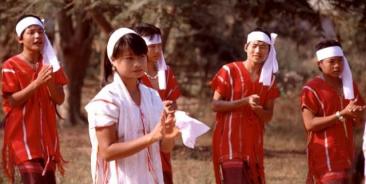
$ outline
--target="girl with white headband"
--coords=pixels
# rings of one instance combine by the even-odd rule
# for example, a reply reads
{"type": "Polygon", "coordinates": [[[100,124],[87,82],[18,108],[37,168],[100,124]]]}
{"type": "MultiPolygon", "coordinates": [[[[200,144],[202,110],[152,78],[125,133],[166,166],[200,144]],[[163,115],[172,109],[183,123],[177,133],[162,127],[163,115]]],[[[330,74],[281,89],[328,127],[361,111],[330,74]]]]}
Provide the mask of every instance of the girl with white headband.
{"type": "Polygon", "coordinates": [[[216,113],[216,123],[212,142],[213,150],[213,159],[216,183],[265,183],[263,159],[264,154],[263,149],[263,141],[264,125],[271,120],[274,106],[274,101],[279,95],[279,91],[275,83],[275,78],[273,74],[277,72],[278,67],[274,45],[276,37],[274,33],[270,34],[260,29],[256,29],[248,35],[247,42],[242,46],[247,55],[246,61],[237,61],[224,65],[213,78],[211,83],[214,93],[212,104],[213,109],[216,113]]]}
{"type": "Polygon", "coordinates": [[[92,146],[91,164],[93,183],[109,183],[113,184],[124,183],[153,183],[151,184],[163,183],[163,177],[160,156],[160,150],[170,152],[174,145],[174,137],[179,133],[175,127],[171,102],[162,102],[158,93],[154,90],[145,86],[138,81],[143,76],[146,68],[147,51],[147,47],[144,41],[137,33],[130,29],[126,28],[120,28],[113,32],[108,41],[107,48],[107,53],[110,63],[109,67],[113,67],[114,72],[113,77],[113,82],[105,86],[88,104],[85,108],[88,114],[89,126],[89,132],[92,146]]]}
{"type": "Polygon", "coordinates": [[[332,40],[327,40],[319,43],[316,47],[316,51],[317,65],[322,73],[308,82],[303,88],[301,96],[301,106],[303,119],[305,127],[308,133],[308,143],[307,147],[308,161],[308,174],[307,183],[348,183],[350,180],[350,172],[354,159],[354,151],[353,130],[356,125],[361,125],[363,121],[363,114],[365,110],[365,103],[358,90],[357,86],[352,80],[352,74],[347,60],[343,52],[339,42],[332,40]]]}
{"type": "MultiPolygon", "coordinates": [[[[161,33],[160,29],[150,24],[144,23],[135,27],[136,32],[140,34],[145,41],[148,47],[147,62],[147,70],[144,75],[141,79],[141,82],[148,86],[157,90],[162,100],[164,101],[168,100],[173,102],[174,110],[176,110],[176,101],[180,95],[180,90],[174,75],[172,69],[166,65],[162,49],[161,33]]],[[[173,182],[172,166],[171,165],[170,153],[165,153],[161,152],[161,156],[163,169],[164,181],[165,184],[172,184],[173,182]]]]}
{"type": "Polygon", "coordinates": [[[62,69],[59,64],[46,35],[43,23],[39,17],[31,15],[21,16],[16,25],[17,40],[22,46],[22,52],[14,56],[5,61],[2,68],[2,91],[4,99],[3,104],[3,109],[6,114],[5,121],[3,152],[3,164],[6,175],[13,183],[14,169],[15,165],[19,170],[23,183],[56,183],[55,175],[56,165],[63,174],[62,164],[64,162],[60,153],[60,146],[57,132],[56,115],[56,105],[60,105],[64,100],[64,94],[63,87],[68,81],[62,69]]]}

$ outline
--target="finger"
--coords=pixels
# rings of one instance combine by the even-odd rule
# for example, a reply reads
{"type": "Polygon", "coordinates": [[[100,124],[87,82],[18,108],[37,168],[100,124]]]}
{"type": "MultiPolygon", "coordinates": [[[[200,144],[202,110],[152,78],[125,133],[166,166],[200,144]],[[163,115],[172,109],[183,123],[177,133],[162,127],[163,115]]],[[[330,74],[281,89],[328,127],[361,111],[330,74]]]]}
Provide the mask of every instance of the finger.
{"type": "Polygon", "coordinates": [[[47,81],[51,79],[53,77],[49,76],[46,76],[44,79],[44,81],[47,81]]]}
{"type": "Polygon", "coordinates": [[[257,94],[253,94],[252,97],[259,98],[259,95],[257,94]]]}

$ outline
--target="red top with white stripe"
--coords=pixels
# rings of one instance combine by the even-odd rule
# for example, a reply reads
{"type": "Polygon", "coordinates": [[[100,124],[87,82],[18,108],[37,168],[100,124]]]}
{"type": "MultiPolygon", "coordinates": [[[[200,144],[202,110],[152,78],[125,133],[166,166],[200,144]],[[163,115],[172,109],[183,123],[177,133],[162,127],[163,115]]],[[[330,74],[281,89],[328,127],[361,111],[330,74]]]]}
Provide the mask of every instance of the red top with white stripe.
{"type": "MultiPolygon", "coordinates": [[[[165,69],[166,79],[166,89],[164,90],[158,90],[160,98],[161,96],[162,101],[167,100],[169,100],[176,101],[181,94],[178,86],[177,83],[176,79],[172,70],[169,66],[166,71],[165,69]]],[[[151,88],[152,88],[152,85],[150,81],[146,75],[144,75],[141,79],[142,83],[151,88]]]]}
{"type": "MultiPolygon", "coordinates": [[[[59,150],[59,142],[56,127],[56,105],[51,99],[46,84],[43,85],[34,91],[34,92],[24,104],[20,106],[11,106],[5,97],[3,101],[3,109],[7,116],[5,124],[4,147],[2,152],[8,154],[3,156],[3,158],[5,163],[10,164],[7,169],[11,169],[13,162],[17,164],[36,158],[44,158],[46,162],[49,156],[53,156],[56,162],[61,161],[62,159],[59,150]]],[[[13,56],[6,61],[2,67],[2,92],[3,96],[14,93],[23,89],[36,79],[37,75],[42,67],[42,63],[41,59],[36,65],[37,69],[35,70],[28,64],[17,56],[13,56]]],[[[53,74],[56,84],[65,85],[68,81],[64,73],[62,68],[53,74]]]]}
{"type": "MultiPolygon", "coordinates": [[[[308,132],[308,162],[310,174],[316,178],[327,172],[334,171],[343,171],[346,169],[350,168],[354,158],[353,129],[355,124],[353,120],[347,117],[344,124],[340,121],[325,129],[317,131],[308,132]]],[[[303,88],[301,96],[301,107],[310,110],[316,117],[328,116],[344,109],[350,101],[345,99],[337,94],[337,92],[320,77],[316,77],[307,83],[303,88]]],[[[356,84],[354,84],[354,90],[358,105],[364,105],[364,101],[360,95],[356,84]]]]}
{"type": "MultiPolygon", "coordinates": [[[[256,175],[260,174],[262,178],[264,177],[263,156],[263,138],[264,124],[251,108],[249,105],[247,105],[230,112],[216,112],[216,121],[213,138],[213,158],[216,180],[219,184],[219,160],[244,159],[248,159],[252,167],[260,169],[256,175]]],[[[257,93],[260,97],[260,104],[263,105],[269,100],[273,100],[280,96],[279,91],[274,82],[274,77],[270,86],[263,86],[258,80],[252,81],[250,74],[245,67],[244,62],[240,61],[224,65],[217,73],[212,80],[212,86],[213,90],[218,92],[222,96],[224,100],[229,101],[237,100],[257,93]]]]}

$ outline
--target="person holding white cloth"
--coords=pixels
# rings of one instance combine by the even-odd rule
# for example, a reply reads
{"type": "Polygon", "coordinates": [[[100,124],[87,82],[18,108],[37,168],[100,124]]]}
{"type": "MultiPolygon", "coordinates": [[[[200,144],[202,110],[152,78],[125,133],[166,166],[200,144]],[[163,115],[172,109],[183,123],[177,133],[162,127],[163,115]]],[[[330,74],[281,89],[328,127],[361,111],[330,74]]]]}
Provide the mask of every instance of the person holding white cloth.
{"type": "MultiPolygon", "coordinates": [[[[176,101],[181,94],[178,84],[172,69],[166,64],[163,52],[162,45],[161,32],[159,28],[151,24],[143,23],[134,27],[134,30],[141,35],[148,47],[148,52],[147,56],[148,60],[147,65],[147,70],[144,75],[140,80],[143,84],[158,91],[160,97],[163,101],[172,102],[174,111],[177,109],[176,101]]],[[[208,131],[210,128],[203,123],[189,116],[184,111],[175,111],[176,125],[181,134],[184,145],[193,149],[197,138],[208,131]]],[[[164,182],[166,184],[173,184],[173,171],[171,163],[171,153],[161,152],[161,158],[163,170],[164,182]]]]}
{"type": "Polygon", "coordinates": [[[107,85],[89,102],[85,108],[88,114],[89,126],[89,132],[92,145],[91,166],[93,183],[108,183],[112,184],[125,183],[129,184],[140,183],[144,183],[159,184],[164,183],[160,158],[160,150],[164,152],[170,152],[174,145],[174,138],[178,133],[173,114],[172,103],[163,103],[156,91],[147,87],[139,82],[139,78],[143,76],[146,68],[147,56],[147,47],[144,40],[133,30],[126,28],[120,28],[113,32],[109,39],[107,46],[107,54],[114,72],[113,77],[113,82],[107,85]]]}

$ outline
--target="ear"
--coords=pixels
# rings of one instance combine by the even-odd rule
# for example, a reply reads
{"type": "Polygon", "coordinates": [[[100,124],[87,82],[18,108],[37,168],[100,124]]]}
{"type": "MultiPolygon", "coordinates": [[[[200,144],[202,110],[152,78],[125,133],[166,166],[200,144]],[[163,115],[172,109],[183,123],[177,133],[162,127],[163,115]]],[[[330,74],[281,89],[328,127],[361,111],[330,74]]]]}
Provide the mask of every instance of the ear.
{"type": "Polygon", "coordinates": [[[244,51],[247,52],[247,49],[249,45],[249,43],[245,43],[244,46],[244,51]]]}
{"type": "Polygon", "coordinates": [[[17,36],[17,41],[19,44],[23,44],[23,39],[21,37],[17,36]]]}
{"type": "Polygon", "coordinates": [[[317,65],[320,69],[321,66],[322,61],[321,63],[321,61],[317,61],[317,65]]]}

